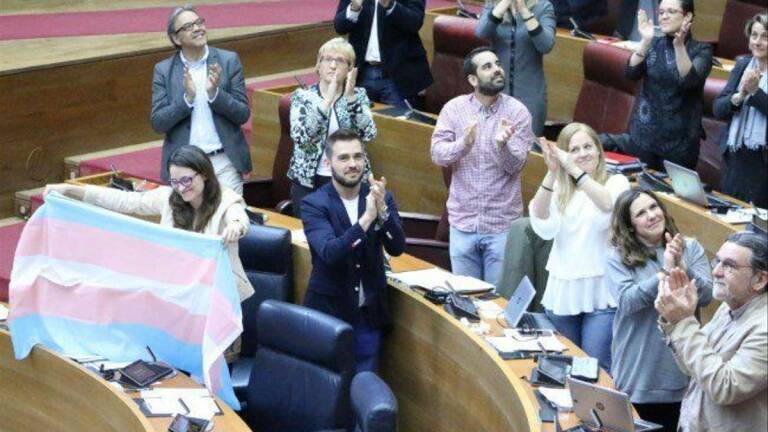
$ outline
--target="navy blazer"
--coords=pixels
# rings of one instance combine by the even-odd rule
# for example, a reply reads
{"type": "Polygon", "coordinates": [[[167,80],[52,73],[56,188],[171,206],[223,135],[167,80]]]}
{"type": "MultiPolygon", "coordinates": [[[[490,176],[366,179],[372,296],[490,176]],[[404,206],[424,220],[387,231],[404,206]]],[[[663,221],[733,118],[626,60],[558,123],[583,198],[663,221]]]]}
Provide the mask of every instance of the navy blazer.
{"type": "MultiPolygon", "coordinates": [[[[732,116],[735,112],[740,110],[745,105],[757,108],[764,115],[768,115],[768,95],[761,88],[738,107],[733,106],[730,99],[738,90],[743,74],[753,57],[748,55],[738,59],[733,69],[730,74],[726,85],[720,94],[713,102],[713,113],[719,119],[728,121],[721,134],[719,144],[719,150],[724,155],[728,149],[727,144],[732,116]]],[[[764,146],[763,150],[765,153],[766,149],[764,146]]]]}
{"type": "Polygon", "coordinates": [[[424,21],[425,7],[425,0],[392,0],[396,4],[390,14],[380,6],[377,0],[364,0],[357,22],[349,21],[346,17],[346,12],[351,0],[340,0],[334,22],[335,31],[341,35],[349,35],[348,39],[356,54],[356,65],[360,68],[365,62],[365,55],[370,35],[374,12],[374,5],[378,7],[377,20],[380,54],[384,69],[393,80],[402,97],[410,97],[427,88],[433,81],[425,50],[418,33],[424,21]]]}
{"type": "MultiPolygon", "coordinates": [[[[385,195],[390,218],[379,228],[373,223],[366,232],[359,223],[351,224],[345,208],[331,181],[303,199],[301,215],[312,258],[312,269],[304,305],[344,320],[354,326],[363,320],[372,328],[381,328],[390,322],[388,293],[382,247],[392,256],[403,254],[405,247],[405,238],[396,204],[391,193],[385,195]],[[358,287],[361,281],[365,290],[365,306],[360,309],[358,287]]],[[[362,183],[358,201],[358,218],[365,212],[365,200],[370,188],[366,183],[362,183]]]]}
{"type": "MultiPolygon", "coordinates": [[[[250,108],[244,82],[242,66],[236,53],[215,48],[209,46],[208,65],[218,63],[221,67],[218,93],[210,105],[216,130],[226,154],[238,172],[243,173],[252,171],[249,147],[240,126],[250,118],[250,108]]],[[[179,50],[174,55],[155,65],[152,87],[151,123],[155,131],[166,135],[162,150],[161,178],[168,181],[167,163],[172,153],[181,146],[189,144],[192,108],[187,105],[184,99],[184,86],[183,81],[184,67],[179,50]]]]}

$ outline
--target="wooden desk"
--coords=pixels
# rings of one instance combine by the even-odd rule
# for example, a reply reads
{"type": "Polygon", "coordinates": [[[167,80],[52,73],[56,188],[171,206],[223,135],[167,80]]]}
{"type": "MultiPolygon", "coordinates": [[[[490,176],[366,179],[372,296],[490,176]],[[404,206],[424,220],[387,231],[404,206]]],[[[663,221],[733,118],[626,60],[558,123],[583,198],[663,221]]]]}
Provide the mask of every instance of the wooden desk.
{"type": "MultiPolygon", "coordinates": [[[[578,96],[584,78],[582,61],[584,47],[592,41],[571,36],[568,30],[557,28],[556,33],[556,42],[551,52],[544,56],[544,71],[547,84],[547,119],[567,120],[572,119],[578,96]]],[[[430,33],[429,40],[431,45],[432,38],[431,34],[434,21],[438,16],[444,15],[455,16],[457,7],[433,9],[426,13],[425,23],[421,34],[430,33]]],[[[710,76],[727,79],[730,72],[723,67],[713,67],[710,76]]],[[[725,65],[734,65],[733,60],[719,59],[725,65]]],[[[697,12],[697,24],[700,17],[697,12]]],[[[599,38],[604,36],[594,35],[599,38]]]]}
{"type": "MultiPolygon", "coordinates": [[[[503,361],[493,348],[441,308],[423,299],[421,295],[402,285],[394,284],[391,293],[394,325],[384,339],[381,362],[381,374],[397,396],[399,411],[399,425],[401,431],[481,432],[554,430],[551,423],[541,424],[538,417],[538,405],[531,386],[521,378],[527,379],[535,365],[532,360],[503,361]]],[[[305,241],[294,238],[293,242],[296,297],[298,303],[303,299],[311,270],[310,251],[305,241]]],[[[390,264],[395,272],[428,268],[434,266],[409,255],[391,258],[390,264]]],[[[269,217],[267,224],[298,231],[302,226],[299,220],[265,210],[269,217]]],[[[566,338],[560,338],[568,347],[567,355],[586,355],[566,338]]],[[[611,379],[602,371],[600,384],[612,386],[611,379]]],[[[576,417],[571,414],[563,426],[576,425],[576,417]]],[[[498,325],[491,323],[496,333],[500,331],[498,325]]]]}
{"type": "MultiPolygon", "coordinates": [[[[164,432],[170,423],[170,418],[146,418],[129,395],[121,392],[96,375],[69,359],[41,346],[36,346],[27,358],[21,361],[15,360],[10,335],[6,330],[0,330],[0,410],[0,427],[3,431],[12,432],[44,431],[79,432],[147,432],[151,431],[164,432]]],[[[225,415],[214,417],[215,431],[247,432],[250,428],[223,401],[217,400],[225,415]]],[[[160,385],[175,387],[201,387],[188,377],[181,374],[160,385]]]]}

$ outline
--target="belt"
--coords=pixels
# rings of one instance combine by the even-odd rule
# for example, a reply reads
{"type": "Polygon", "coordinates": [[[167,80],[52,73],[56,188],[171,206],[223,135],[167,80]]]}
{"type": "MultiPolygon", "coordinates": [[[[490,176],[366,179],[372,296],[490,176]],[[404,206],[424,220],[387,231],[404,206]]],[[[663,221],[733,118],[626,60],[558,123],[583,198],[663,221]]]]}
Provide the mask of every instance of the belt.
{"type": "Polygon", "coordinates": [[[205,153],[207,157],[208,156],[211,157],[216,155],[219,154],[224,153],[224,149],[223,148],[219,148],[219,149],[209,152],[205,153]]]}

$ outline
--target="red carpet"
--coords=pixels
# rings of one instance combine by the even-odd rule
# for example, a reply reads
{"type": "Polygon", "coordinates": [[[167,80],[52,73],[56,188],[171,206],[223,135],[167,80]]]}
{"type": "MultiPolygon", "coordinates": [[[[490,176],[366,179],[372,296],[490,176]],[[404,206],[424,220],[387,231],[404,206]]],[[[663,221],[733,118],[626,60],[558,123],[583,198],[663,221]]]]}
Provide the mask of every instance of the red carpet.
{"type": "MultiPolygon", "coordinates": [[[[171,8],[165,7],[83,12],[9,15],[0,15],[0,40],[134,33],[153,32],[164,32],[168,16],[171,8]]],[[[338,3],[334,0],[285,0],[265,1],[259,2],[237,3],[211,5],[202,5],[197,8],[201,15],[206,17],[209,29],[274,24],[297,24],[323,22],[332,20],[338,3]]],[[[455,3],[445,0],[428,0],[428,8],[451,6],[455,3]]]]}

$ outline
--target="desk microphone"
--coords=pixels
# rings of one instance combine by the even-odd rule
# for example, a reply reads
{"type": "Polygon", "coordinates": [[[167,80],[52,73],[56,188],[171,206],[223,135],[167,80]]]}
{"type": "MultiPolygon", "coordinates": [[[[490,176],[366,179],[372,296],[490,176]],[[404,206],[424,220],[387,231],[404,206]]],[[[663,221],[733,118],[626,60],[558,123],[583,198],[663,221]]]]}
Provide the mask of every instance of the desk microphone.
{"type": "Polygon", "coordinates": [[[461,0],[457,0],[458,9],[456,15],[460,17],[468,18],[477,19],[479,18],[477,14],[468,10],[461,0]]]}
{"type": "Polygon", "coordinates": [[[294,79],[296,80],[299,85],[301,89],[306,89],[307,87],[305,83],[303,81],[298,75],[294,75],[294,79]]]}
{"type": "Polygon", "coordinates": [[[157,361],[157,359],[150,347],[147,344],[146,348],[150,355],[153,363],[156,363],[157,361]]]}
{"type": "Polygon", "coordinates": [[[573,17],[569,17],[569,20],[573,27],[573,28],[570,32],[572,36],[577,37],[585,38],[594,41],[598,41],[591,33],[581,30],[576,22],[573,17]]]}

